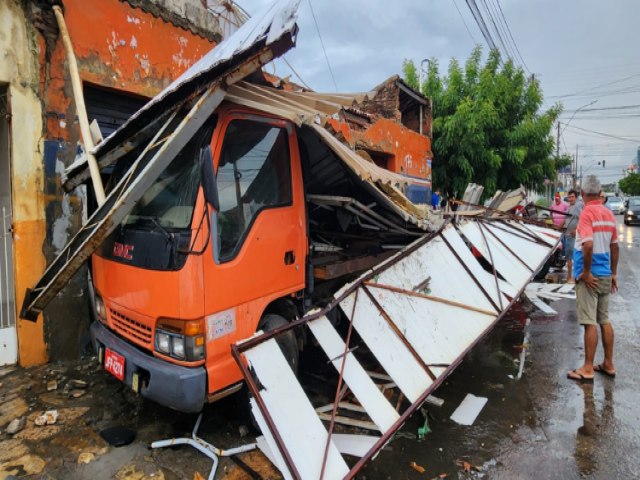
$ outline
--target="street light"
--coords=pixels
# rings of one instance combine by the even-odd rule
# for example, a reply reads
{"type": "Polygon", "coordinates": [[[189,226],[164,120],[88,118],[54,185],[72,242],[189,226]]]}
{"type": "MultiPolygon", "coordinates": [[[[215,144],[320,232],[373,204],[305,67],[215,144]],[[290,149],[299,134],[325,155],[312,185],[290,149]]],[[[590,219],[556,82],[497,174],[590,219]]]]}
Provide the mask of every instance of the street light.
{"type": "MultiPolygon", "coordinates": [[[[420,64],[419,73],[419,81],[418,90],[422,95],[423,86],[423,82],[424,64],[430,65],[430,59],[423,59],[420,64]]],[[[421,136],[423,133],[423,107],[420,103],[419,112],[419,132],[421,136]]]]}

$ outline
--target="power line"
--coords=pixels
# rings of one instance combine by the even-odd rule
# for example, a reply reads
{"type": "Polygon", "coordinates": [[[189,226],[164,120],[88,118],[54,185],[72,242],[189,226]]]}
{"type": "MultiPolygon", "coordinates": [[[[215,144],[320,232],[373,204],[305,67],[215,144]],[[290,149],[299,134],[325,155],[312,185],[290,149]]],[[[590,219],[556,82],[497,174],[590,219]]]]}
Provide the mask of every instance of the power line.
{"type": "Polygon", "coordinates": [[[476,0],[465,0],[467,5],[469,8],[485,40],[489,46],[493,50],[497,50],[496,45],[488,29],[480,11],[475,1],[476,0]]]}
{"type": "Polygon", "coordinates": [[[496,24],[493,16],[487,5],[486,0],[480,0],[480,3],[483,7],[485,11],[490,23],[493,27],[493,31],[497,36],[498,41],[504,54],[507,59],[513,59],[509,51],[506,46],[501,34],[496,24]]]}
{"type": "Polygon", "coordinates": [[[469,35],[474,43],[474,45],[478,43],[468,27],[466,22],[456,2],[456,0],[453,0],[454,5],[459,14],[462,21],[469,35]]]}
{"type": "Polygon", "coordinates": [[[297,77],[300,81],[307,89],[312,90],[309,86],[302,78],[299,74],[287,60],[283,54],[282,58],[285,63],[297,77]]]}
{"type": "Polygon", "coordinates": [[[640,137],[623,137],[596,131],[579,127],[567,125],[565,123],[565,129],[568,128],[586,132],[595,134],[600,136],[617,139],[619,140],[632,142],[636,143],[640,142],[640,137]]]}
{"type": "Polygon", "coordinates": [[[640,73],[627,76],[620,79],[609,82],[572,93],[561,95],[557,95],[549,96],[549,98],[565,98],[579,96],[583,96],[584,93],[604,87],[623,82],[632,78],[640,76],[640,73]]]}
{"type": "Polygon", "coordinates": [[[521,63],[530,74],[530,71],[524,60],[514,39],[511,30],[504,14],[499,0],[495,0],[502,18],[506,27],[507,31],[513,45],[514,46],[521,63]]]}
{"type": "Polygon", "coordinates": [[[316,28],[320,41],[322,48],[328,67],[336,92],[340,91],[339,90],[333,73],[324,44],[313,8],[311,0],[308,0],[308,2],[316,28]]]}

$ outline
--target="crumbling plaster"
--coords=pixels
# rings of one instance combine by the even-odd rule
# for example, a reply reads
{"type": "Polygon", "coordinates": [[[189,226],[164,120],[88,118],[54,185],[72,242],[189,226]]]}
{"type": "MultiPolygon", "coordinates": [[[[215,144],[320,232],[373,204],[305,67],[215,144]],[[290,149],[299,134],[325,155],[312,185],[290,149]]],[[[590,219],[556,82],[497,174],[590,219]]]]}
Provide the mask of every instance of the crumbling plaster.
{"type": "MultiPolygon", "coordinates": [[[[14,0],[3,0],[0,4],[0,69],[0,82],[8,84],[10,108],[12,191],[13,223],[16,305],[20,305],[25,289],[34,284],[45,267],[45,259],[42,253],[42,245],[45,235],[45,224],[43,190],[43,172],[42,161],[43,139],[42,109],[38,94],[39,83],[38,50],[34,35],[25,21],[25,15],[19,3],[14,0]]],[[[18,320],[19,361],[23,367],[45,362],[47,357],[43,334],[43,321],[41,316],[36,323],[18,320]]]]}

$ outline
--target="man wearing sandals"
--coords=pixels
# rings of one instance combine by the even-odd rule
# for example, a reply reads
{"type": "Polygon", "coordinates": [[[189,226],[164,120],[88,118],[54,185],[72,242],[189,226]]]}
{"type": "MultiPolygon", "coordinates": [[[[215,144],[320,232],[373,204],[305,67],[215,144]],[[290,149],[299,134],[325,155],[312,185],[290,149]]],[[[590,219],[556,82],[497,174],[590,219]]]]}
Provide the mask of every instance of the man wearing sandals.
{"type": "Polygon", "coordinates": [[[584,326],[584,339],[585,357],[583,366],[567,373],[569,379],[589,382],[593,381],[595,370],[610,376],[615,376],[613,360],[614,332],[608,316],[609,294],[617,292],[617,268],[619,252],[616,223],[613,213],[603,205],[599,199],[601,184],[594,175],[588,175],[582,186],[582,194],[584,201],[584,208],[579,218],[576,235],[574,258],[574,273],[576,281],[576,303],[579,323],[584,326]],[[597,324],[600,328],[604,350],[604,360],[601,364],[593,365],[598,341],[597,324]]]}

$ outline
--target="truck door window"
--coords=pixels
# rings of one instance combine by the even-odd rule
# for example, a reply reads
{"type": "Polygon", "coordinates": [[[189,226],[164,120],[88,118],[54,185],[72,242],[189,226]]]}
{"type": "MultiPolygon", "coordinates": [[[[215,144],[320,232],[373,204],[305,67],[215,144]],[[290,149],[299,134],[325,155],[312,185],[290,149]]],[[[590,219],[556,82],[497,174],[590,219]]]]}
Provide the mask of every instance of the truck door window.
{"type": "Polygon", "coordinates": [[[254,220],[263,209],[283,206],[292,204],[292,194],[288,138],[287,130],[265,123],[248,120],[234,120],[229,125],[226,131],[218,164],[217,181],[220,203],[220,210],[217,216],[219,243],[219,259],[225,262],[235,256],[254,220]]]}

